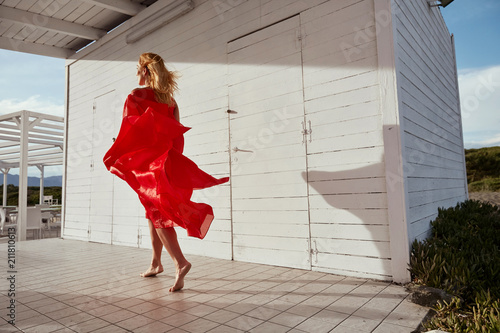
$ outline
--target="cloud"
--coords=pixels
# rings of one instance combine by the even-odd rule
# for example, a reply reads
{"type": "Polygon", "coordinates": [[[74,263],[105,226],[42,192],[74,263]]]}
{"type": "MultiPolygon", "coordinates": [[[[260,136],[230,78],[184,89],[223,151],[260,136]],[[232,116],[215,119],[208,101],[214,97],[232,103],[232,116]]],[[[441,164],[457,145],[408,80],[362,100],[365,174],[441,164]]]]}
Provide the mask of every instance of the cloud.
{"type": "Polygon", "coordinates": [[[466,142],[465,147],[466,149],[475,148],[489,147],[496,146],[500,146],[500,133],[495,134],[492,138],[481,141],[474,141],[466,142]]]}
{"type": "Polygon", "coordinates": [[[2,115],[23,110],[32,111],[47,114],[63,117],[64,115],[64,105],[59,102],[53,100],[49,98],[43,98],[39,95],[34,95],[24,99],[4,99],[0,100],[0,114],[2,115]]]}
{"type": "Polygon", "coordinates": [[[492,67],[480,69],[470,69],[459,71],[459,77],[460,97],[461,105],[464,140],[466,147],[477,146],[483,144],[486,146],[492,146],[500,143],[498,139],[500,135],[500,65],[492,67]]]}

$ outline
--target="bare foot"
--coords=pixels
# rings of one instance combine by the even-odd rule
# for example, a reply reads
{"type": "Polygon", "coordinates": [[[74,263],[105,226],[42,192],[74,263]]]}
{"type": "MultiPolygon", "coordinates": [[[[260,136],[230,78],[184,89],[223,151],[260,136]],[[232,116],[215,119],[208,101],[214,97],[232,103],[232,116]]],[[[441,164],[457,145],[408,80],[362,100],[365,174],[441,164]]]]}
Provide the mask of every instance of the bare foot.
{"type": "Polygon", "coordinates": [[[184,278],[191,268],[192,264],[188,262],[185,266],[182,267],[177,271],[176,278],[174,285],[169,289],[170,292],[174,292],[182,289],[184,285],[184,278]]]}
{"type": "Polygon", "coordinates": [[[150,266],[148,269],[148,270],[143,273],[140,274],[141,277],[152,277],[157,275],[158,274],[163,272],[163,268],[162,265],[160,265],[156,267],[150,266]]]}

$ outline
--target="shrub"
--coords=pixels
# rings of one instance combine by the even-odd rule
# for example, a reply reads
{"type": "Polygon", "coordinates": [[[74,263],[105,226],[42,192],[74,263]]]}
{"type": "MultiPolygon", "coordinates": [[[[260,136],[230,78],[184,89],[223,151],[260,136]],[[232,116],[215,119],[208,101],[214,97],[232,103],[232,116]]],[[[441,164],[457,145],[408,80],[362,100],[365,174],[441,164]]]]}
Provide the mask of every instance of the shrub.
{"type": "Polygon", "coordinates": [[[414,282],[428,286],[442,289],[457,297],[451,303],[438,305],[436,309],[437,314],[429,324],[429,328],[440,328],[455,332],[500,332],[499,300],[500,296],[500,209],[496,206],[478,201],[468,200],[452,208],[439,210],[437,219],[431,222],[432,234],[430,238],[422,242],[413,242],[410,264],[410,269],[414,282]]]}

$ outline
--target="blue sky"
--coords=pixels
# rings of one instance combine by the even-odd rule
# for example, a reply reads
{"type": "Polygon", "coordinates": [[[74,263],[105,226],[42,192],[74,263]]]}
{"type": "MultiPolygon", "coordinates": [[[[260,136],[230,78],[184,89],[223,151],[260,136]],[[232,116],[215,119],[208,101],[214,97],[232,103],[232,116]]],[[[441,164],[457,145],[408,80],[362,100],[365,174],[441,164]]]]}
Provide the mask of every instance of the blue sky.
{"type": "MultiPolygon", "coordinates": [[[[500,0],[455,0],[452,4],[441,10],[448,26],[449,31],[455,35],[455,39],[463,120],[464,140],[466,148],[473,148],[500,145],[500,0]]],[[[8,51],[0,49],[0,115],[24,109],[63,116],[64,112],[65,73],[64,60],[8,51]]],[[[61,173],[60,169],[46,170],[46,175],[61,173]]],[[[30,174],[35,175],[39,174],[30,170],[30,174]]]]}

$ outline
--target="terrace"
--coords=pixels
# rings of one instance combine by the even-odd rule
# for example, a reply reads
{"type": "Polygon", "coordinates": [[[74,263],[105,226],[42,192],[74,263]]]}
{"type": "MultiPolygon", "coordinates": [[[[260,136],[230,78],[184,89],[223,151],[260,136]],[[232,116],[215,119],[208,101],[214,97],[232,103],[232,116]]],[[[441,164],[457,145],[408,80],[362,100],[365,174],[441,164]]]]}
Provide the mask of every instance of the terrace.
{"type": "MultiPolygon", "coordinates": [[[[410,333],[415,330],[429,310],[409,302],[407,293],[403,287],[386,282],[340,276],[324,273],[188,255],[193,266],[182,291],[174,293],[167,292],[175,273],[168,257],[164,256],[165,272],[153,278],[142,278],[138,275],[150,262],[150,250],[52,238],[16,243],[14,274],[4,266],[1,275],[2,282],[14,275],[10,288],[15,288],[15,296],[9,297],[7,284],[1,291],[2,317],[0,331],[5,332],[253,332],[336,332],[410,333]],[[15,327],[8,323],[7,305],[15,299],[15,327]]],[[[7,245],[4,240],[0,247],[0,256],[3,263],[7,262],[7,245]]]]}

